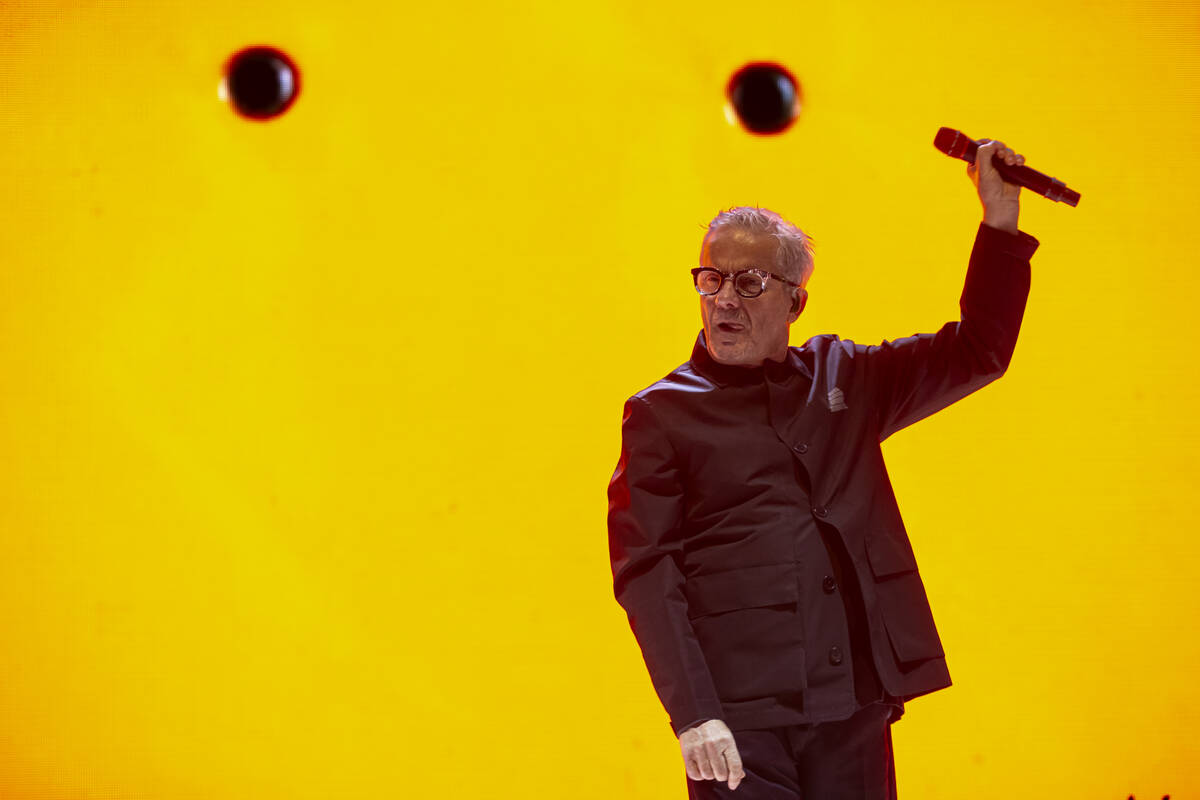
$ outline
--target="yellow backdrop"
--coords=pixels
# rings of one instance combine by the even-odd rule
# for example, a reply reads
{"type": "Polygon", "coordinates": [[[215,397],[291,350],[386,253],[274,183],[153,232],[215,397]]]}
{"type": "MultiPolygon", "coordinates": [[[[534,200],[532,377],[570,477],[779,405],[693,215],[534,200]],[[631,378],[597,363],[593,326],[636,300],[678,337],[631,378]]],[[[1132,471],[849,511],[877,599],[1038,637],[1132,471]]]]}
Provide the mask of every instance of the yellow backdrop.
{"type": "Polygon", "coordinates": [[[886,442],[885,452],[948,654],[954,687],[913,701],[894,733],[902,798],[1184,798],[1200,794],[1198,655],[1197,364],[1200,17],[1195,3],[1074,2],[950,3],[596,3],[58,2],[21,0],[0,8],[0,798],[26,799],[456,797],[683,798],[685,778],[676,745],[610,583],[604,514],[624,398],[684,362],[701,323],[689,276],[706,222],[721,208],[752,203],[778,210],[815,237],[817,268],[792,344],[830,331],[866,344],[934,329],[953,318],[981,208],[965,167],[932,148],[938,126],[1001,140],[1084,196],[1076,209],[1023,192],[1021,228],[1040,238],[1026,320],[1011,369],[1000,381],[886,442]],[[217,93],[225,58],[250,44],[276,45],[297,61],[304,83],[294,108],[268,124],[238,118],[217,93]],[[751,137],[724,118],[722,89],[734,69],[759,58],[781,61],[800,79],[806,104],[796,125],[780,138],[751,137]]]}

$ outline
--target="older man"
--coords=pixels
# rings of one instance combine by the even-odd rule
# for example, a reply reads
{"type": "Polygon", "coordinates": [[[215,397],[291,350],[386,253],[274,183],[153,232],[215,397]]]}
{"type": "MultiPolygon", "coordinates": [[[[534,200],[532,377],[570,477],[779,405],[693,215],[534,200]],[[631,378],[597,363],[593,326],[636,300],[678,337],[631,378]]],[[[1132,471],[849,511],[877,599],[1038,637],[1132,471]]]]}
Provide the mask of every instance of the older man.
{"type": "Polygon", "coordinates": [[[1027,298],[1036,239],[1017,229],[1020,187],[1002,180],[991,158],[1021,165],[1025,159],[1000,142],[984,140],[967,171],[984,206],[960,301],[961,318],[931,332],[866,347],[833,335],[814,336],[801,347],[788,347],[789,328],[804,310],[813,263],[809,237],[771,211],[740,207],[718,215],[709,226],[694,275],[703,324],[689,361],[625,402],[621,456],[609,487],[609,543],[616,598],[625,609],[656,689],[680,742],[691,798],[725,797],[740,786],[739,798],[826,800],[896,797],[890,728],[911,698],[951,685],[943,650],[879,447],[890,434],[945,407],[1002,375],[1011,360],[1027,298]]]}

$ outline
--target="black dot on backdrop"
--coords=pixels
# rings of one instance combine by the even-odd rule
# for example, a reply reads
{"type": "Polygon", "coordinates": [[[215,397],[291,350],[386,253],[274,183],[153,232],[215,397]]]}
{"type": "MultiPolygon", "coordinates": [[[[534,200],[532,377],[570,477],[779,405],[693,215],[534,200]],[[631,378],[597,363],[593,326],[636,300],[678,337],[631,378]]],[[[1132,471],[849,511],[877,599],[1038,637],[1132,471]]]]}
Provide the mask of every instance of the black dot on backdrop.
{"type": "Polygon", "coordinates": [[[799,85],[792,74],[785,68],[773,62],[753,62],[738,69],[729,79],[726,89],[726,97],[744,128],[752,133],[770,135],[783,132],[793,123],[799,113],[801,96],[799,85]]]}
{"type": "Polygon", "coordinates": [[[294,103],[300,88],[299,72],[294,62],[284,53],[275,48],[258,46],[246,48],[234,54],[226,63],[224,78],[228,100],[239,114],[252,119],[260,120],[273,118],[283,113],[294,103]]]}

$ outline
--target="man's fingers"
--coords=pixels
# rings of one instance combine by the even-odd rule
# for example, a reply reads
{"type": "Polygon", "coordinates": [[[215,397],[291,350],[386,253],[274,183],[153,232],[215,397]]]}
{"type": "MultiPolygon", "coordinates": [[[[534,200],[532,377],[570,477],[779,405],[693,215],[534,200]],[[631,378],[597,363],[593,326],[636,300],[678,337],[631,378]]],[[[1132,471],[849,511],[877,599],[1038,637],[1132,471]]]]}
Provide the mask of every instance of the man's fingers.
{"type": "Polygon", "coordinates": [[[721,751],[729,746],[722,741],[705,741],[705,749],[712,767],[715,779],[723,781],[727,780],[729,775],[726,763],[723,755],[721,751]]]}
{"type": "Polygon", "coordinates": [[[711,780],[714,776],[705,745],[701,742],[689,743],[683,753],[688,776],[694,780],[711,780]]]}
{"type": "Polygon", "coordinates": [[[731,744],[724,754],[729,770],[729,780],[728,785],[731,790],[736,789],[739,783],[744,779],[745,775],[741,758],[739,753],[735,744],[731,744]]]}
{"type": "Polygon", "coordinates": [[[977,150],[976,164],[979,164],[981,160],[979,156],[983,150],[983,160],[987,166],[980,166],[985,172],[994,167],[991,162],[991,156],[997,156],[1005,163],[1009,165],[1023,165],[1025,160],[1023,155],[1017,153],[999,140],[977,140],[981,142],[986,142],[986,144],[981,144],[977,150]]]}

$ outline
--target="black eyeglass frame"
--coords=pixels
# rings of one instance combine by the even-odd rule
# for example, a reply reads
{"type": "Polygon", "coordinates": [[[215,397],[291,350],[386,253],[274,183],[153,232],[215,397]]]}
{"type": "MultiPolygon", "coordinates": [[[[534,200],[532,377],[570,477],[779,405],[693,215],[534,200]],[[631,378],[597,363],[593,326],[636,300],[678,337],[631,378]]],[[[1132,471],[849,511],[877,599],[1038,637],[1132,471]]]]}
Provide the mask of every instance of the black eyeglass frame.
{"type": "Polygon", "coordinates": [[[756,268],[749,268],[730,273],[711,267],[694,267],[691,272],[696,290],[702,296],[712,296],[718,294],[727,280],[731,280],[737,293],[742,297],[751,298],[760,296],[766,290],[766,278],[772,278],[791,287],[802,288],[802,285],[770,272],[756,268]],[[737,283],[737,278],[744,274],[753,274],[760,278],[760,289],[758,293],[750,295],[738,290],[737,283]],[[702,292],[698,285],[700,273],[704,271],[715,272],[721,276],[721,281],[713,292],[702,292]]]}

